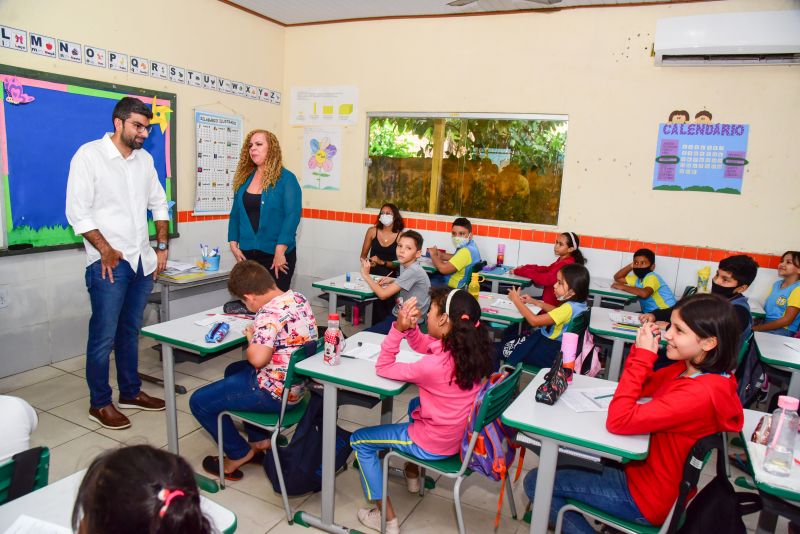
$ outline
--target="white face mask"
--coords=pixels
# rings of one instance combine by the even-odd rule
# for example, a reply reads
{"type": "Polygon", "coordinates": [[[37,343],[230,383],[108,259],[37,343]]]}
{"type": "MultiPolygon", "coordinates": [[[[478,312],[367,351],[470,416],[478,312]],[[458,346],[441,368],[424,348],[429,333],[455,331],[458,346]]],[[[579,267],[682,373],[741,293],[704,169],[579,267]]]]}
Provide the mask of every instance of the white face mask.
{"type": "Polygon", "coordinates": [[[467,244],[469,240],[465,237],[455,236],[453,238],[452,236],[452,241],[453,245],[457,248],[461,248],[467,244]]]}
{"type": "Polygon", "coordinates": [[[387,214],[382,214],[379,216],[379,220],[382,225],[388,227],[392,225],[393,221],[394,220],[393,215],[387,214]]]}

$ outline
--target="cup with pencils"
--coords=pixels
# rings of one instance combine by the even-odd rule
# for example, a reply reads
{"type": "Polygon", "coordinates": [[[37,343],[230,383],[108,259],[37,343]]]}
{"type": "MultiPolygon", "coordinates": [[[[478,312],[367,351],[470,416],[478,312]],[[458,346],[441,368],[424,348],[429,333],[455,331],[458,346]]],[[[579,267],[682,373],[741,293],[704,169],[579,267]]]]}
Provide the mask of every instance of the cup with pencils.
{"type": "Polygon", "coordinates": [[[220,259],[219,248],[211,248],[207,245],[200,244],[201,254],[202,260],[197,265],[205,271],[218,271],[220,267],[220,259]]]}

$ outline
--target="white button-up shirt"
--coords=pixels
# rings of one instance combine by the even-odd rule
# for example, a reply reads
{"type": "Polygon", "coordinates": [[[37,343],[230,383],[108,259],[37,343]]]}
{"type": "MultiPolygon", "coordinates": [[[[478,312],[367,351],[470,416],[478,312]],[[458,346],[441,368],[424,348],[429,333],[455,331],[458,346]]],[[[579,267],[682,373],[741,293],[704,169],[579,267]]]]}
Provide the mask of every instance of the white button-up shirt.
{"type": "MultiPolygon", "coordinates": [[[[102,138],[82,145],[71,160],[66,197],[66,216],[75,233],[82,234],[95,229],[99,230],[111,247],[120,251],[135,272],[141,259],[144,274],[148,275],[155,271],[157,264],[156,254],[150,245],[146,210],[151,210],[154,220],[169,220],[165,191],[159,181],[151,155],[143,149],[133,150],[129,158],[124,158],[110,138],[110,133],[102,138]]],[[[84,238],[88,266],[100,259],[101,255],[91,243],[84,238]]]]}

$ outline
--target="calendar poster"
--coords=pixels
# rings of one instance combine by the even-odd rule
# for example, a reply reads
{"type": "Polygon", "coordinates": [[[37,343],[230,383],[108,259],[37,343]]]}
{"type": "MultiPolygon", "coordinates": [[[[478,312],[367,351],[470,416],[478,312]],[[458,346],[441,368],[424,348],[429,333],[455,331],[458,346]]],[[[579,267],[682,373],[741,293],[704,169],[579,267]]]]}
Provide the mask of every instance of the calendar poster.
{"type": "Polygon", "coordinates": [[[243,117],[195,110],[195,119],[197,151],[196,161],[197,177],[194,215],[228,215],[232,206],[233,192],[232,185],[243,139],[243,117]]]}
{"type": "Polygon", "coordinates": [[[700,191],[733,194],[741,194],[744,171],[749,162],[746,157],[749,125],[737,124],[671,122],[659,125],[653,182],[653,190],[700,191]]]}

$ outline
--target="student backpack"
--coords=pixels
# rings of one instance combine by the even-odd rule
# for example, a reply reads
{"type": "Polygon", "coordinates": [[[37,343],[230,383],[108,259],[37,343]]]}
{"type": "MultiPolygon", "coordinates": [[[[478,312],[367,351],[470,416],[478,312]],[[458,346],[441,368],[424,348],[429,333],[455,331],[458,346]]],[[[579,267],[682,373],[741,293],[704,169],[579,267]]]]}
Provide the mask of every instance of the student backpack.
{"type": "MultiPolygon", "coordinates": [[[[290,497],[321,491],[321,480],[323,401],[320,395],[312,391],[306,412],[296,426],[295,431],[288,445],[277,448],[287,493],[290,497]]],[[[335,465],[337,472],[344,466],[352,450],[350,446],[350,432],[336,426],[336,442],[335,465]]],[[[263,465],[266,475],[275,491],[280,493],[277,471],[271,451],[267,451],[263,465]]]]}
{"type": "MultiPolygon", "coordinates": [[[[480,431],[468,465],[469,469],[495,480],[500,480],[501,486],[495,523],[495,529],[499,523],[501,507],[504,496],[505,484],[507,472],[515,460],[516,450],[519,446],[515,444],[514,439],[515,430],[510,429],[498,418],[486,424],[480,431]]],[[[483,384],[477,395],[467,420],[466,429],[461,443],[460,456],[462,460],[467,452],[472,436],[474,423],[480,410],[483,399],[489,390],[501,382],[510,374],[506,371],[500,371],[492,374],[483,384]]],[[[519,477],[519,468],[515,477],[519,477]]]]}
{"type": "Polygon", "coordinates": [[[747,492],[736,492],[724,472],[717,474],[714,479],[703,488],[694,498],[687,509],[685,522],[678,531],[681,534],[706,534],[710,532],[723,532],[727,534],[746,534],[747,530],[741,517],[756,512],[763,508],[759,494],[747,492]]]}
{"type": "Polygon", "coordinates": [[[738,386],[738,394],[743,408],[748,408],[752,403],[756,401],[767,378],[766,372],[759,359],[755,341],[751,342],[748,351],[735,371],[735,376],[738,386]]]}

